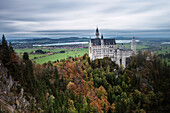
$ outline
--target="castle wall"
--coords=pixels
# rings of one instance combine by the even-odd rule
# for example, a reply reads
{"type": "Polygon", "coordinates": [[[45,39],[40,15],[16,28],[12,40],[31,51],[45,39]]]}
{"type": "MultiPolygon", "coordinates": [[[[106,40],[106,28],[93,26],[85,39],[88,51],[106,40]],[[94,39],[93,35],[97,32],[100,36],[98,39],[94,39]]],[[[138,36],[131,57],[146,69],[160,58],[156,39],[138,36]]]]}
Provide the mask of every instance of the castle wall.
{"type": "Polygon", "coordinates": [[[113,60],[111,61],[115,61],[119,66],[122,65],[125,67],[126,67],[126,58],[130,57],[131,55],[132,57],[133,52],[132,50],[128,50],[122,49],[124,50],[118,49],[117,48],[116,50],[115,45],[105,45],[91,46],[92,44],[89,43],[89,56],[91,60],[100,59],[104,58],[105,57],[109,57],[113,60]]]}
{"type": "Polygon", "coordinates": [[[125,68],[126,66],[126,58],[130,57],[131,55],[132,57],[133,51],[131,50],[119,50],[118,48],[116,56],[116,64],[120,65],[118,66],[123,65],[125,68]]]}

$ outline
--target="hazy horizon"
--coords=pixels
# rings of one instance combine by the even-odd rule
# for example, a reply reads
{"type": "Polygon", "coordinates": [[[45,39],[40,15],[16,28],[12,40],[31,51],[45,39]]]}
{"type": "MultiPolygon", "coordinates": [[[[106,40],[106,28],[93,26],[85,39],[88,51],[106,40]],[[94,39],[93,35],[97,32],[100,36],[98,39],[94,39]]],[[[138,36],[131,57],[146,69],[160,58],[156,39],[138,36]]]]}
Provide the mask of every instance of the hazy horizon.
{"type": "MultiPolygon", "coordinates": [[[[83,38],[87,38],[91,37],[94,38],[95,36],[95,29],[91,30],[46,30],[38,31],[28,32],[12,34],[11,33],[7,34],[3,34],[7,37],[7,40],[26,39],[41,38],[53,38],[51,39],[64,38],[74,37],[83,38]]],[[[151,30],[117,30],[105,29],[101,29],[99,28],[100,35],[103,34],[104,36],[104,38],[112,38],[121,37],[128,38],[132,37],[143,38],[170,38],[170,29],[163,29],[157,30],[159,29],[151,30]]],[[[1,35],[2,37],[2,34],[1,35]]]]}

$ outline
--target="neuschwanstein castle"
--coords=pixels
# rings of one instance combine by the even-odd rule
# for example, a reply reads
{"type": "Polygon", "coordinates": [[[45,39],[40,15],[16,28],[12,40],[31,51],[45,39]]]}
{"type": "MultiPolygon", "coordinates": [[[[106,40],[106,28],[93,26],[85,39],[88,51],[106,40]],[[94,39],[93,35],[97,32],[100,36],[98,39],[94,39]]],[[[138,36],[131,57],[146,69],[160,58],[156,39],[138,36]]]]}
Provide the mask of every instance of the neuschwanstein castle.
{"type": "Polygon", "coordinates": [[[134,37],[132,38],[131,45],[131,49],[125,49],[124,45],[122,43],[122,46],[118,48],[116,46],[116,42],[114,38],[112,39],[104,39],[103,35],[102,34],[100,39],[99,36],[99,31],[97,27],[96,32],[96,37],[92,39],[90,37],[89,44],[89,56],[91,60],[100,59],[104,58],[105,57],[110,57],[112,61],[116,61],[114,62],[120,66],[120,65],[124,65],[122,66],[126,67],[126,59],[131,56],[136,54],[136,42],[134,37]]]}

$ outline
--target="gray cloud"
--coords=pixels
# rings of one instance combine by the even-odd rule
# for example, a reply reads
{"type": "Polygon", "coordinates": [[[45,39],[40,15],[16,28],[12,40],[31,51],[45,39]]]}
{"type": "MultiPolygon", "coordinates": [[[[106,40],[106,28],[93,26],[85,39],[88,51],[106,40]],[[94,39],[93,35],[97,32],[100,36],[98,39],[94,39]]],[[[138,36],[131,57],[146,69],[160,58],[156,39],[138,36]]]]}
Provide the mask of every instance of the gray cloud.
{"type": "Polygon", "coordinates": [[[170,0],[149,0],[145,1],[129,0],[87,0],[83,1],[77,0],[22,0],[0,0],[0,34],[4,33],[9,34],[11,37],[15,35],[21,35],[25,33],[28,35],[31,32],[45,30],[73,29],[94,29],[97,25],[101,28],[106,29],[165,29],[170,28],[170,0]]]}

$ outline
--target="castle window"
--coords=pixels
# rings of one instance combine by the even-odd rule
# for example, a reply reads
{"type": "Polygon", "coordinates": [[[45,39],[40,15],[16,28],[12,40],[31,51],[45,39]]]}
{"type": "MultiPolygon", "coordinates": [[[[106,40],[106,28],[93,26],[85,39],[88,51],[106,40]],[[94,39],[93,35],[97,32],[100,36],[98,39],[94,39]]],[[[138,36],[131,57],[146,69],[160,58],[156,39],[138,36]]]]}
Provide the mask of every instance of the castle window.
{"type": "Polygon", "coordinates": [[[120,59],[120,65],[122,65],[122,59],[120,59]]]}

